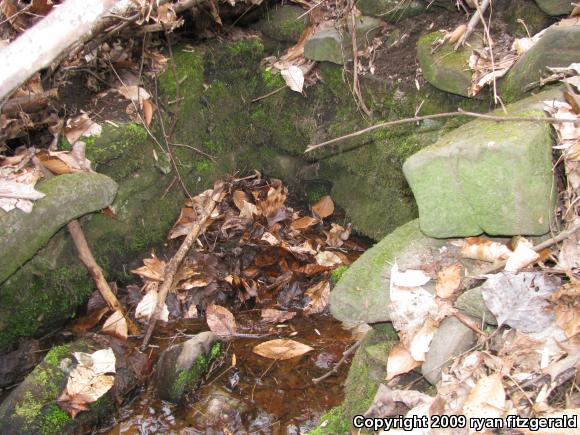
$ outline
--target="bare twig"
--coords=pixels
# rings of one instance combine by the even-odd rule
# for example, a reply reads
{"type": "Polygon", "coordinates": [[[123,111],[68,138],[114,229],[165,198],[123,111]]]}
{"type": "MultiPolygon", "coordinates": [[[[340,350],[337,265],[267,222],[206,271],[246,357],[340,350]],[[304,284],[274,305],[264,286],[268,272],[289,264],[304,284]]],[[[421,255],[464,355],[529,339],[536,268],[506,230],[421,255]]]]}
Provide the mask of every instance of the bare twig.
{"type": "Polygon", "coordinates": [[[175,254],[170,261],[165,270],[164,280],[159,290],[156,308],[149,322],[148,328],[141,347],[142,351],[146,349],[153,333],[157,321],[160,315],[169,291],[172,287],[176,273],[185,256],[195,241],[199,236],[205,227],[205,223],[221,199],[224,188],[223,182],[217,182],[214,187],[211,197],[205,207],[203,216],[201,215],[188,234],[175,254]]]}
{"type": "Polygon", "coordinates": [[[324,146],[328,145],[365,134],[381,128],[397,125],[422,121],[432,119],[466,116],[488,120],[499,122],[540,122],[561,123],[568,122],[576,124],[580,123],[580,119],[561,119],[550,117],[528,117],[506,116],[497,116],[472,112],[460,111],[412,117],[376,124],[372,126],[317,144],[309,145],[305,151],[307,153],[324,146]]]}
{"type": "Polygon", "coordinates": [[[362,96],[359,83],[358,76],[358,52],[357,35],[356,18],[354,6],[354,1],[352,0],[350,2],[350,9],[351,27],[352,25],[351,34],[351,39],[353,54],[353,87],[352,91],[355,97],[357,105],[367,116],[371,116],[371,111],[367,107],[362,96]]]}
{"type": "MultiPolygon", "coordinates": [[[[483,22],[483,14],[486,10],[490,4],[490,0],[483,0],[480,6],[478,6],[477,10],[472,17],[469,22],[467,28],[465,32],[453,48],[457,50],[464,45],[466,41],[473,32],[478,23],[481,18],[483,22]]],[[[476,0],[477,3],[480,0],[476,0]]]]}
{"type": "Polygon", "coordinates": [[[257,97],[252,100],[251,99],[251,103],[254,103],[261,100],[276,94],[277,93],[286,88],[286,86],[283,86],[273,91],[261,96],[257,97]]]}
{"type": "Polygon", "coordinates": [[[323,375],[317,378],[312,379],[313,384],[317,384],[338,372],[338,370],[347,360],[360,346],[364,338],[364,337],[356,342],[344,352],[342,358],[336,363],[332,369],[323,375]]]}

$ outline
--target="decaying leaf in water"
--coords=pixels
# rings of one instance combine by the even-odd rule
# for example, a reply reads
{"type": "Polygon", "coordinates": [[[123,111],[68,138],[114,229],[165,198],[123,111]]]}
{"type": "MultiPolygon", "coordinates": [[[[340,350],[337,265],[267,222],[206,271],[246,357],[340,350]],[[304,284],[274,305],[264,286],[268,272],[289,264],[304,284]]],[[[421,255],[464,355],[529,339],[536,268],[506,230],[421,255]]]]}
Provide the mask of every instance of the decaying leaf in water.
{"type": "Polygon", "coordinates": [[[524,238],[520,238],[516,247],[514,251],[510,255],[506,263],[505,270],[509,272],[517,272],[535,262],[539,258],[539,254],[533,250],[533,244],[524,238]]]}
{"type": "MultiPolygon", "coordinates": [[[[155,285],[149,289],[149,290],[139,303],[136,308],[135,317],[136,319],[144,322],[148,322],[156,308],[158,297],[158,293],[155,285]]],[[[165,303],[160,314],[159,319],[160,320],[168,323],[169,312],[166,304],[165,303]]]]}
{"type": "Polygon", "coordinates": [[[261,309],[261,320],[266,323],[281,323],[290,320],[296,316],[297,312],[292,312],[282,311],[274,309],[261,309]]]}
{"type": "Polygon", "coordinates": [[[506,245],[486,239],[482,237],[469,237],[463,241],[463,245],[461,249],[461,255],[465,258],[490,262],[494,262],[500,260],[505,260],[510,256],[512,252],[506,245]]]}
{"type": "Polygon", "coordinates": [[[459,287],[461,283],[461,266],[458,264],[454,264],[445,268],[438,273],[436,288],[437,296],[444,299],[451,297],[459,287]]]}
{"type": "Polygon", "coordinates": [[[116,337],[123,340],[127,340],[128,334],[128,328],[126,320],[122,312],[120,311],[115,311],[105,322],[102,328],[102,332],[108,335],[116,337]]]}
{"type": "Polygon", "coordinates": [[[517,273],[503,272],[489,276],[486,282],[480,287],[485,304],[496,317],[499,323],[508,325],[522,332],[538,332],[548,327],[554,320],[553,312],[546,310],[550,305],[547,299],[560,287],[560,278],[545,274],[533,272],[523,272],[517,273]]]}
{"type": "Polygon", "coordinates": [[[66,121],[64,129],[64,134],[69,143],[73,144],[82,136],[88,137],[93,136],[99,136],[102,132],[102,127],[97,123],[90,119],[86,112],[76,117],[66,121]]]}
{"type": "Polygon", "coordinates": [[[146,258],[143,260],[144,266],[136,269],[130,271],[142,277],[150,280],[162,282],[164,279],[166,265],[165,261],[160,260],[158,257],[154,256],[151,258],[146,258]]]}
{"type": "Polygon", "coordinates": [[[307,290],[305,293],[310,299],[310,300],[304,308],[304,314],[307,315],[317,314],[323,312],[327,306],[329,302],[330,296],[330,285],[328,281],[322,281],[307,290]]]}
{"type": "Polygon", "coordinates": [[[278,360],[284,360],[289,359],[303,355],[308,352],[314,350],[312,347],[290,339],[277,339],[265,342],[258,345],[253,348],[253,352],[266,358],[278,360]]]}
{"type": "Polygon", "coordinates": [[[494,375],[482,377],[471,390],[463,407],[463,411],[468,419],[475,418],[502,418],[506,404],[504,388],[499,373],[494,375]]]}
{"type": "Polygon", "coordinates": [[[114,376],[106,373],[116,373],[115,367],[116,363],[115,356],[111,348],[107,348],[95,352],[91,354],[76,352],[73,354],[79,363],[69,375],[66,387],[62,394],[57,400],[58,405],[64,410],[70,414],[73,419],[80,411],[89,409],[89,404],[97,400],[110,390],[114,383],[114,376]]]}
{"type": "Polygon", "coordinates": [[[210,330],[220,337],[230,337],[235,335],[237,331],[237,328],[234,316],[229,310],[219,305],[211,304],[206,308],[206,320],[210,330]]]}
{"type": "Polygon", "coordinates": [[[313,211],[318,217],[322,219],[327,217],[331,215],[334,211],[334,203],[331,197],[327,195],[322,197],[319,201],[312,206],[313,211]]]}
{"type": "Polygon", "coordinates": [[[401,374],[407,373],[423,363],[415,360],[414,360],[409,351],[401,342],[397,342],[390,350],[387,362],[387,374],[385,380],[388,381],[401,374]]]}

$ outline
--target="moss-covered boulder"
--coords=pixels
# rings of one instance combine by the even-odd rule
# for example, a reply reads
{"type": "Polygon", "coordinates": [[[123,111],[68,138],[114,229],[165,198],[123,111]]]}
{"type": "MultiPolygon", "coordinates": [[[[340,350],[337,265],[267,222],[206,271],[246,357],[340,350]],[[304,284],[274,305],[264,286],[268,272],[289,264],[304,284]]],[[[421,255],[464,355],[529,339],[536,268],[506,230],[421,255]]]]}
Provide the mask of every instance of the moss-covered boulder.
{"type": "Polygon", "coordinates": [[[132,353],[131,361],[128,361],[125,345],[118,340],[108,337],[90,336],[69,344],[55,347],[46,355],[44,359],[10,395],[0,404],[0,432],[4,434],[36,434],[57,435],[76,432],[106,420],[117,407],[117,401],[138,384],[147,359],[145,356],[132,353]],[[69,374],[77,364],[72,352],[82,352],[91,353],[111,346],[117,360],[114,386],[107,393],[95,402],[89,405],[90,410],[81,412],[73,419],[56,404],[57,400],[67,384],[69,374]]]}
{"type": "Polygon", "coordinates": [[[38,185],[36,189],[45,194],[44,198],[36,201],[32,212],[25,213],[18,209],[8,212],[0,211],[0,256],[4,259],[0,263],[0,284],[42,248],[54,234],[71,220],[109,206],[113,200],[117,191],[117,185],[112,179],[103,175],[94,173],[76,173],[54,177],[38,185]]]}
{"type": "MultiPolygon", "coordinates": [[[[352,27],[349,21],[348,31],[333,27],[326,28],[318,31],[307,39],[304,46],[304,57],[311,60],[320,61],[327,61],[342,65],[348,60],[352,58],[352,27]]],[[[356,19],[356,29],[357,45],[359,49],[365,47],[371,41],[379,27],[380,23],[379,19],[371,17],[361,16],[356,19]]]]}
{"type": "Polygon", "coordinates": [[[538,6],[548,15],[555,16],[569,14],[573,8],[571,0],[535,0],[538,6]]]}
{"type": "Polygon", "coordinates": [[[424,3],[418,0],[405,1],[397,0],[358,0],[356,3],[357,7],[362,13],[366,15],[379,17],[388,22],[398,22],[410,17],[418,15],[427,11],[424,3]]]}
{"type": "Polygon", "coordinates": [[[538,86],[541,79],[550,74],[548,67],[566,67],[573,63],[578,61],[578,54],[580,50],[580,26],[553,26],[547,30],[543,37],[517,61],[500,83],[500,93],[506,102],[512,102],[526,95],[529,90],[538,86]]]}
{"type": "Polygon", "coordinates": [[[440,31],[435,31],[424,36],[418,41],[417,48],[417,57],[425,80],[433,86],[444,91],[468,97],[469,95],[468,91],[471,84],[471,72],[468,65],[468,61],[473,48],[480,48],[484,45],[480,35],[475,34],[470,39],[469,44],[455,51],[452,45],[447,43],[438,48],[435,52],[432,52],[432,44],[444,35],[440,31]]]}
{"type": "Polygon", "coordinates": [[[158,394],[161,399],[177,403],[181,401],[185,395],[192,392],[195,387],[206,373],[211,363],[219,355],[221,347],[216,335],[209,331],[200,333],[194,337],[182,343],[171,346],[161,354],[155,370],[154,382],[158,394]]]}
{"type": "MultiPolygon", "coordinates": [[[[549,124],[540,122],[500,122],[477,120],[464,125],[442,137],[437,143],[423,149],[408,159],[402,167],[418,205],[421,230],[431,237],[463,237],[477,235],[483,232],[492,235],[541,235],[548,232],[554,204],[554,182],[552,168],[552,136],[549,124]]],[[[508,106],[506,111],[512,116],[544,117],[541,100],[558,96],[553,92],[549,91],[539,95],[508,106]]],[[[496,116],[502,116],[503,111],[491,112],[496,116]]]]}
{"type": "Polygon", "coordinates": [[[258,22],[257,27],[260,30],[268,37],[280,42],[297,42],[301,35],[308,25],[309,16],[304,9],[294,5],[278,5],[267,11],[264,17],[258,22]]]}

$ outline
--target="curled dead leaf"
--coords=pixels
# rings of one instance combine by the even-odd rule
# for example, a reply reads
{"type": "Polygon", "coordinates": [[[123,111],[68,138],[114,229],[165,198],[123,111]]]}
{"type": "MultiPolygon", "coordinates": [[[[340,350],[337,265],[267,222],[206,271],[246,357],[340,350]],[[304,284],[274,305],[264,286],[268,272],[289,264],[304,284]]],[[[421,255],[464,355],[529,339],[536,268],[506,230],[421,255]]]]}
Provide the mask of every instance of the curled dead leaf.
{"type": "Polygon", "coordinates": [[[407,373],[423,363],[414,360],[407,348],[400,342],[392,347],[389,353],[387,364],[387,374],[385,378],[388,381],[401,374],[407,373]]]}
{"type": "Polygon", "coordinates": [[[504,244],[480,237],[470,237],[464,240],[461,250],[461,255],[465,258],[490,262],[507,259],[510,255],[512,251],[504,244]]]}
{"type": "Polygon", "coordinates": [[[454,30],[449,36],[448,43],[452,45],[456,43],[466,31],[467,30],[467,26],[466,24],[462,24],[457,27],[454,30]]]}
{"type": "Polygon", "coordinates": [[[322,219],[331,215],[334,211],[334,203],[330,196],[327,195],[322,197],[319,201],[312,206],[312,209],[315,214],[322,219]]]}
{"type": "Polygon", "coordinates": [[[436,288],[436,292],[438,297],[445,299],[451,297],[459,287],[461,283],[461,267],[458,263],[445,268],[438,273],[436,288]]]}
{"type": "Polygon", "coordinates": [[[322,281],[307,290],[305,293],[310,299],[310,300],[304,309],[304,315],[310,315],[320,313],[324,311],[327,306],[329,302],[330,296],[330,285],[328,281],[322,281]]]}
{"type": "Polygon", "coordinates": [[[115,311],[111,316],[107,318],[102,328],[102,332],[108,335],[116,337],[123,340],[127,340],[128,336],[128,328],[126,319],[121,311],[115,311]]]}

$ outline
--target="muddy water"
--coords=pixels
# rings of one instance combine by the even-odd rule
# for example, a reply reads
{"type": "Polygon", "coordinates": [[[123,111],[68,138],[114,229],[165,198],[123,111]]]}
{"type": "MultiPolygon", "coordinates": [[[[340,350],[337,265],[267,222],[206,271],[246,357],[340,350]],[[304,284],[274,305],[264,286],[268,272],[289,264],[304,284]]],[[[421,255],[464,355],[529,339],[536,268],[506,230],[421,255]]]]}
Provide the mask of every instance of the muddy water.
{"type": "MultiPolygon", "coordinates": [[[[318,419],[324,412],[339,404],[343,398],[342,386],[348,366],[343,367],[338,374],[318,384],[313,384],[312,379],[321,376],[332,368],[353,341],[351,333],[329,315],[319,315],[306,318],[298,317],[282,325],[264,325],[260,323],[258,310],[235,313],[240,333],[268,334],[258,339],[236,339],[225,344],[222,356],[200,388],[185,404],[177,406],[158,400],[150,387],[131,403],[123,408],[118,423],[106,432],[112,434],[148,434],[164,432],[199,434],[212,433],[242,433],[293,434],[306,433],[315,426],[318,419]],[[275,338],[290,338],[313,347],[314,351],[300,357],[285,361],[275,361],[264,358],[252,352],[254,345],[275,338]]],[[[153,344],[162,347],[187,339],[188,335],[207,329],[204,320],[179,323],[161,332],[153,344]],[[181,331],[179,335],[175,336],[175,330],[181,331]]]]}

